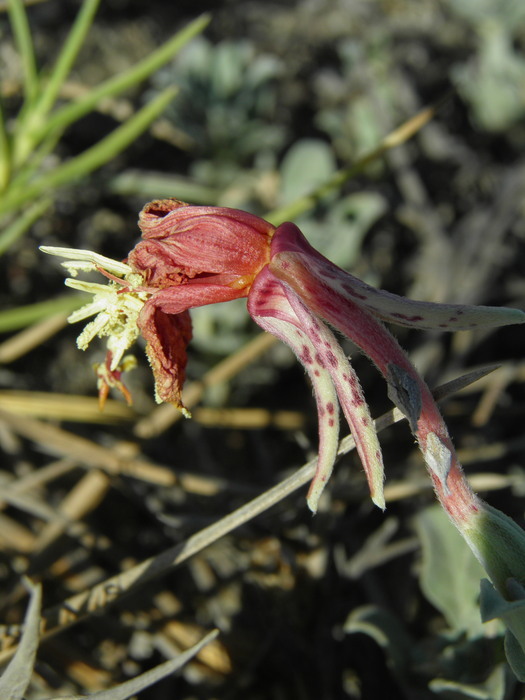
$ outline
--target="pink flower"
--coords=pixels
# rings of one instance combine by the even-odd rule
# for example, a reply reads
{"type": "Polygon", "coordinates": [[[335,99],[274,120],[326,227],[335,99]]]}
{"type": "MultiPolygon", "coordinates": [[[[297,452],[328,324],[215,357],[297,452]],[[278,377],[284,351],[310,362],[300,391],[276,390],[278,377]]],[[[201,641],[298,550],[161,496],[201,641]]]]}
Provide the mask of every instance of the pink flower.
{"type": "Polygon", "coordinates": [[[371,287],[331,263],[311,247],[295,224],[285,223],[276,228],[259,217],[229,208],[189,206],[174,199],[154,201],[142,210],[139,221],[143,239],[130,253],[127,262],[116,262],[91,252],[46,247],[43,251],[71,259],[64,264],[74,278],[79,271],[98,270],[110,280],[107,286],[68,278],[66,285],[94,294],[94,300],[71,315],[70,322],[96,315],[76,340],[83,350],[96,335],[107,338],[107,357],[97,368],[100,397],[103,402],[111,386],[119,389],[129,398],[120,375],[134,360],[125,354],[140,332],[147,342],[146,350],[154,372],[157,400],[172,402],[188,415],[180,400],[186,365],[186,348],[191,338],[190,308],[247,296],[249,313],[260,326],[290,346],[309,375],[316,399],[319,423],[319,451],[317,469],[308,494],[308,504],[315,513],[320,496],[333,467],[338,447],[340,406],[354,437],[374,502],[384,509],[382,456],[375,428],[357,377],[329,325],[346,335],[372,360],[386,380],[391,399],[406,416],[423,455],[439,501],[492,580],[496,590],[482,585],[484,617],[502,616],[508,626],[508,660],[520,680],[525,680],[525,532],[506,516],[483,502],[472,492],[462,470],[444,422],[429,389],[383,322],[425,329],[459,330],[524,323],[525,313],[516,309],[437,304],[413,301],[371,287]]]}
{"type": "Polygon", "coordinates": [[[190,206],[173,199],[150,202],[140,213],[139,222],[143,239],[129,254],[127,264],[142,277],[142,285],[151,295],[138,317],[137,325],[147,342],[147,353],[154,373],[157,399],[182,407],[181,392],[185,376],[186,347],[191,337],[191,323],[187,309],[212,303],[227,301],[247,296],[254,278],[269,261],[269,242],[274,230],[272,226],[260,218],[244,212],[222,208],[190,206]]]}
{"type": "MultiPolygon", "coordinates": [[[[525,322],[525,313],[517,309],[447,305],[413,301],[373,288],[333,264],[310,246],[296,225],[287,222],[276,228],[257,216],[229,208],[192,206],[172,199],[150,202],[139,216],[142,239],[114,274],[101,257],[82,250],[83,270],[89,264],[110,277],[111,309],[97,286],[94,303],[74,314],[73,321],[99,311],[97,319],[87,326],[78,343],[84,348],[95,334],[109,336],[108,349],[112,353],[103,380],[114,371],[118,387],[123,352],[131,345],[138,330],[147,341],[146,349],[154,374],[158,400],[173,402],[183,410],[181,392],[185,374],[187,344],[192,336],[188,309],[247,296],[249,313],[260,326],[289,345],[309,374],[317,404],[319,424],[319,454],[317,471],[309,491],[308,504],[314,512],[337,454],[340,406],[356,442],[374,502],[383,509],[383,463],[377,435],[359,381],[329,325],[346,335],[372,360],[386,379],[391,399],[404,412],[419,443],[440,500],[454,521],[465,520],[478,503],[465,481],[446,428],[430,392],[404,352],[382,322],[427,329],[460,330],[525,322]]],[[[69,279],[70,286],[85,290],[88,284],[69,279]]],[[[67,258],[75,251],[45,250],[67,258]]],[[[81,263],[69,262],[68,269],[80,269],[81,263]]]]}

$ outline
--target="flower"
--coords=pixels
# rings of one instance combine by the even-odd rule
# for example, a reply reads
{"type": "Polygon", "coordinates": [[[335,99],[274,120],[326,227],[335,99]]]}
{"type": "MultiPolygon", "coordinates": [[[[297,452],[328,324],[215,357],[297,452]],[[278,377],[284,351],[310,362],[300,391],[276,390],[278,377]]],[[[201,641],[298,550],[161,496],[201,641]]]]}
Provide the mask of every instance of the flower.
{"type": "Polygon", "coordinates": [[[138,220],[143,237],[122,264],[89,252],[47,247],[43,251],[72,259],[63,265],[74,275],[80,270],[98,270],[109,279],[108,285],[66,280],[67,285],[95,294],[92,302],[70,316],[72,322],[97,314],[77,340],[83,350],[95,336],[107,337],[108,355],[99,376],[102,395],[111,385],[122,389],[120,378],[124,353],[141,333],[147,344],[146,349],[154,374],[157,400],[172,402],[184,411],[181,395],[185,374],[187,344],[191,337],[190,308],[247,296],[249,314],[264,329],[288,344],[305,368],[311,380],[317,404],[319,424],[319,452],[317,470],[309,490],[308,503],[314,513],[335,461],[339,434],[339,405],[347,421],[365,470],[373,501],[384,509],[382,457],[376,431],[358,379],[329,325],[346,335],[375,363],[387,382],[391,399],[404,412],[422,451],[440,501],[456,524],[466,521],[482,502],[470,491],[454,451],[448,432],[429,389],[382,321],[423,329],[463,330],[480,326],[491,327],[525,322],[525,313],[516,309],[437,304],[413,301],[372,287],[339,268],[312,248],[294,223],[285,223],[277,227],[254,215],[228,208],[191,206],[173,199],[151,201],[142,211],[138,220]]]}
{"type": "Polygon", "coordinates": [[[382,455],[373,422],[354,370],[329,326],[347,336],[373,361],[387,382],[390,398],[405,415],[423,454],[438,500],[488,574],[495,588],[482,581],[482,613],[485,620],[500,616],[508,626],[507,649],[508,660],[519,679],[525,681],[525,532],[508,517],[483,502],[471,489],[461,467],[445,424],[429,389],[383,322],[425,329],[459,330],[524,323],[525,313],[517,309],[436,304],[409,300],[370,286],[341,269],[313,249],[293,222],[275,227],[252,214],[220,207],[195,207],[172,199],[153,201],[141,211],[139,222],[143,237],[124,262],[117,262],[91,252],[47,247],[43,251],[70,259],[64,264],[74,278],[81,271],[98,271],[109,279],[107,285],[68,279],[65,284],[93,294],[93,301],[69,316],[72,323],[96,315],[77,339],[78,347],[84,349],[95,336],[108,338],[106,361],[97,366],[99,393],[102,405],[111,387],[118,388],[130,399],[120,374],[133,363],[126,352],[141,333],[154,374],[157,400],[172,402],[189,416],[180,399],[186,364],[186,348],[191,338],[190,308],[247,296],[248,312],[261,327],[289,345],[309,374],[317,403],[319,426],[319,450],[317,469],[306,500],[314,513],[337,456],[340,406],[354,438],[367,477],[373,502],[384,509],[382,455]]]}
{"type": "Polygon", "coordinates": [[[147,342],[146,351],[155,376],[156,400],[173,403],[189,416],[180,398],[185,377],[186,349],[192,334],[188,308],[247,296],[253,278],[269,259],[268,239],[274,229],[270,224],[248,213],[210,207],[191,207],[175,199],[150,202],[140,213],[139,224],[144,238],[130,253],[127,262],[118,262],[89,251],[46,246],[40,247],[43,252],[69,259],[63,265],[74,278],[80,272],[98,271],[110,280],[105,285],[68,278],[66,284],[75,289],[93,294],[93,301],[71,314],[68,320],[73,323],[97,314],[77,339],[78,348],[84,350],[95,336],[107,337],[107,360],[97,366],[99,393],[102,405],[110,387],[116,387],[130,397],[119,376],[132,362],[123,355],[141,334],[147,342]]]}

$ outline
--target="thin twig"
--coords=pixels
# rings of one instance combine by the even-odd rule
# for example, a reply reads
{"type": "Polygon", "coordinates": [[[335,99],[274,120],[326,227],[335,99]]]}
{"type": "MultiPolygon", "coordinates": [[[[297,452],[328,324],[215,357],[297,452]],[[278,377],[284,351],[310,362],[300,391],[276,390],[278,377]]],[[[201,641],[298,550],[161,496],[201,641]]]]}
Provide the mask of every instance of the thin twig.
{"type": "Polygon", "coordinates": [[[378,146],[360,158],[353,164],[334,173],[328,180],[306,195],[279,209],[274,210],[264,217],[276,226],[284,221],[292,220],[304,212],[312,209],[329,193],[339,188],[353,177],[362,172],[365,168],[391,149],[402,144],[414,135],[424,126],[433,119],[436,113],[450,97],[450,92],[433,105],[423,109],[387,135],[378,146]]]}

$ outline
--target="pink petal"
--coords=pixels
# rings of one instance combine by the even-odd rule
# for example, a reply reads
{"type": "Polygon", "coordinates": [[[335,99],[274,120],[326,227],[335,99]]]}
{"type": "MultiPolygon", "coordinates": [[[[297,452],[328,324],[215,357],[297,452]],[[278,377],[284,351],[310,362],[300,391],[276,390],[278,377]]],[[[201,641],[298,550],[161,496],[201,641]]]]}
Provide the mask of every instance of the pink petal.
{"type": "Polygon", "coordinates": [[[135,271],[143,273],[145,280],[145,285],[159,287],[169,284],[174,285],[182,284],[199,274],[200,270],[189,266],[183,266],[177,256],[175,251],[163,242],[155,240],[147,240],[139,242],[128,256],[127,262],[135,271]]]}
{"type": "Polygon", "coordinates": [[[284,285],[286,295],[300,322],[303,329],[312,340],[317,353],[318,361],[324,365],[330,373],[336,389],[342,409],[348,423],[367,477],[372,501],[381,508],[385,508],[383,491],[384,471],[381,450],[372,418],[357,376],[336,338],[327,326],[313,313],[305,305],[298,294],[287,285],[284,285]]]}
{"type": "Polygon", "coordinates": [[[199,284],[188,284],[161,289],[155,292],[151,300],[157,307],[167,314],[178,314],[191,308],[197,307],[209,304],[228,301],[246,296],[248,292],[246,289],[238,290],[234,288],[201,280],[199,284]]]}
{"type": "Polygon", "coordinates": [[[429,389],[395,339],[380,322],[373,318],[370,313],[342,296],[333,289],[328,290],[312,271],[312,265],[306,266],[296,254],[287,257],[283,254],[276,257],[269,266],[277,277],[289,285],[300,298],[311,310],[351,339],[376,365],[388,383],[390,397],[407,417],[412,430],[418,441],[439,499],[453,521],[458,525],[477,509],[478,502],[469,488],[456,455],[445,424],[429,389]]]}
{"type": "MultiPolygon", "coordinates": [[[[250,274],[252,279],[268,261],[270,240],[275,229],[272,225],[257,216],[238,210],[219,207],[190,206],[170,199],[152,202],[145,207],[140,214],[139,225],[143,233],[143,238],[148,240],[155,239],[171,250],[172,257],[180,268],[186,268],[207,274],[222,273],[231,273],[242,277],[250,274]]],[[[139,264],[137,253],[131,252],[128,263],[133,266],[139,264]]],[[[137,249],[145,245],[144,242],[138,244],[137,249]]]]}
{"type": "Polygon", "coordinates": [[[424,329],[441,329],[446,331],[467,330],[479,327],[495,327],[525,322],[525,313],[518,309],[499,307],[441,304],[411,300],[383,290],[379,290],[367,284],[333,264],[312,248],[298,228],[293,223],[286,223],[278,227],[273,238],[271,250],[273,261],[278,257],[284,263],[292,256],[300,257],[303,265],[307,265],[319,280],[328,288],[335,291],[343,298],[366,308],[383,320],[399,325],[424,329]]]}
{"type": "Polygon", "coordinates": [[[320,454],[318,468],[309,493],[309,506],[315,512],[319,498],[333,467],[337,437],[331,439],[330,458],[324,456],[324,432],[334,427],[334,421],[329,420],[334,416],[336,403],[333,392],[334,386],[353,435],[367,476],[373,501],[384,509],[383,484],[383,464],[377,435],[357,378],[335,337],[329,329],[307,309],[295,293],[289,287],[279,285],[266,268],[256,279],[249,296],[248,307],[251,314],[259,325],[276,335],[292,348],[310,375],[317,399],[320,430],[320,454]],[[330,384],[330,395],[327,389],[330,384]]]}
{"type": "Polygon", "coordinates": [[[279,282],[265,269],[258,276],[252,286],[248,300],[248,310],[255,321],[266,331],[274,335],[291,348],[305,368],[311,381],[316,400],[318,412],[319,448],[316,472],[308,493],[307,501],[312,512],[316,512],[321,494],[331,474],[336,459],[339,441],[339,404],[330,374],[318,360],[315,348],[306,334],[301,329],[295,314],[288,301],[279,282]]]}

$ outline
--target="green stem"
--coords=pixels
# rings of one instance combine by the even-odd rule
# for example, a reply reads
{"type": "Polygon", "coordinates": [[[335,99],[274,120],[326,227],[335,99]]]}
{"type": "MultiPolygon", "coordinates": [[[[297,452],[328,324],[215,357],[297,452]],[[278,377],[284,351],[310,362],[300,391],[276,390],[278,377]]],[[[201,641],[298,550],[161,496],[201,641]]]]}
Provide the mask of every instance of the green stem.
{"type": "Polygon", "coordinates": [[[0,333],[10,332],[24,328],[47,317],[60,312],[71,312],[78,308],[88,300],[86,295],[79,295],[76,293],[73,295],[65,295],[51,300],[15,308],[0,312],[0,333]]]}
{"type": "Polygon", "coordinates": [[[181,200],[198,204],[217,205],[220,189],[200,184],[180,175],[172,175],[165,173],[159,173],[140,170],[127,170],[110,179],[108,186],[110,192],[125,196],[138,195],[145,200],[150,200],[169,197],[176,193],[181,200]]]}
{"type": "Polygon", "coordinates": [[[38,172],[44,160],[49,154],[53,152],[60,138],[60,133],[46,139],[32,152],[30,157],[24,162],[23,166],[16,171],[12,176],[9,185],[10,191],[15,191],[24,187],[32,180],[38,172]]]}

